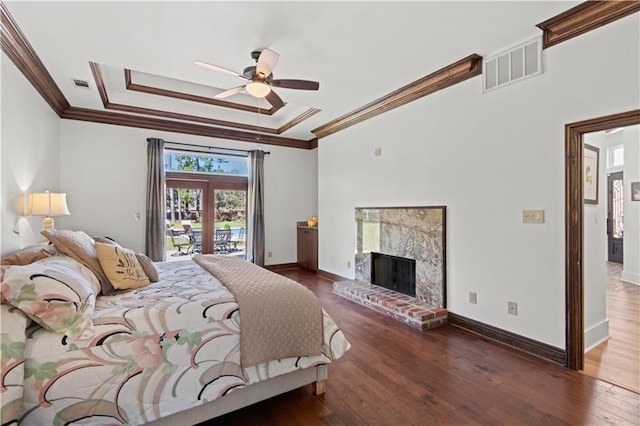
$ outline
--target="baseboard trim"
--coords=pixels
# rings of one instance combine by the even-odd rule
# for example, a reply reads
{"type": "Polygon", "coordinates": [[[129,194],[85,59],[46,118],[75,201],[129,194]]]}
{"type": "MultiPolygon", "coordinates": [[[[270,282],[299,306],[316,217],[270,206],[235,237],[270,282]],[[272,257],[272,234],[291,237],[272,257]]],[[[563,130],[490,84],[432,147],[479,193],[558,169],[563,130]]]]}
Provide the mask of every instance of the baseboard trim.
{"type": "Polygon", "coordinates": [[[300,266],[296,263],[284,263],[286,264],[281,264],[265,265],[264,268],[271,271],[275,272],[285,270],[300,268],[300,266]]]}
{"type": "Polygon", "coordinates": [[[544,343],[486,324],[480,322],[451,312],[448,312],[448,323],[479,335],[517,349],[532,355],[537,356],[562,365],[566,365],[566,351],[544,343]]]}
{"type": "Polygon", "coordinates": [[[624,270],[621,273],[621,280],[628,283],[636,285],[640,285],[640,274],[624,270]]]}
{"type": "Polygon", "coordinates": [[[609,320],[605,319],[596,325],[586,330],[585,331],[584,342],[585,340],[585,349],[584,353],[588,352],[603,342],[610,338],[609,329],[609,320]]]}
{"type": "Polygon", "coordinates": [[[335,282],[344,281],[349,279],[339,275],[331,273],[327,271],[321,270],[317,270],[317,275],[322,278],[335,282]]]}

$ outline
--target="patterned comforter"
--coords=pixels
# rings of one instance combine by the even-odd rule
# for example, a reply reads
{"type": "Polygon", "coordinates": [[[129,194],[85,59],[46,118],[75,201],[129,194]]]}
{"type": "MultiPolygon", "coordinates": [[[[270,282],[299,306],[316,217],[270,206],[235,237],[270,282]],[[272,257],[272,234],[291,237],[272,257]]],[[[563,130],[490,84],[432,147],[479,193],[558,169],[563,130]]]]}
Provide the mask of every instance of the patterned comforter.
{"type": "Polygon", "coordinates": [[[240,363],[240,323],[237,303],[228,289],[194,262],[170,262],[157,264],[161,281],[140,289],[98,298],[94,315],[96,333],[92,339],[71,341],[59,334],[49,332],[34,324],[24,329],[28,321],[21,312],[2,305],[2,336],[1,351],[2,373],[2,425],[16,418],[20,424],[36,425],[81,424],[141,424],[200,405],[253,383],[296,370],[330,362],[345,353],[350,346],[343,334],[327,314],[323,312],[324,341],[322,355],[270,361],[244,369],[240,363]]]}

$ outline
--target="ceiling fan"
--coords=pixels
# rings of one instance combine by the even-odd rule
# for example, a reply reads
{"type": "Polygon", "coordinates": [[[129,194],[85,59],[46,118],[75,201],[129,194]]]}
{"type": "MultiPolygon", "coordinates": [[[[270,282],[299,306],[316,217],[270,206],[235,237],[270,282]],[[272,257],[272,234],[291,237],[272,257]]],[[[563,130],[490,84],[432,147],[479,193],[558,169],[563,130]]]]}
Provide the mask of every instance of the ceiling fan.
{"type": "Polygon", "coordinates": [[[278,109],[286,105],[283,101],[272,89],[272,87],[277,87],[290,89],[319,90],[319,82],[306,80],[290,79],[273,79],[272,72],[278,62],[279,54],[267,48],[251,52],[251,58],[257,62],[256,66],[250,66],[245,68],[242,74],[219,66],[200,61],[195,61],[194,64],[216,71],[221,72],[241,78],[250,81],[243,85],[232,88],[216,95],[215,98],[225,98],[236,94],[246,90],[251,95],[258,98],[264,98],[274,107],[278,109]]]}

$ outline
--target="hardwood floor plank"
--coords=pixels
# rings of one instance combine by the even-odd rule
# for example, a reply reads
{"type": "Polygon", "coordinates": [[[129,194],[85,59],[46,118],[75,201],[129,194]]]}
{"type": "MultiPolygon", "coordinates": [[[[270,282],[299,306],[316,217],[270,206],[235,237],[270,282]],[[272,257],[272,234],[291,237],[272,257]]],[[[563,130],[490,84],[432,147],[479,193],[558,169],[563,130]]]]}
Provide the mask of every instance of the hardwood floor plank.
{"type": "Polygon", "coordinates": [[[329,375],[325,395],[313,397],[310,385],[204,423],[210,426],[223,425],[415,425],[639,425],[640,395],[625,389],[502,345],[452,326],[445,326],[423,332],[342,298],[332,293],[332,282],[300,269],[289,269],[281,273],[307,286],[320,298],[324,307],[342,329],[353,346],[344,357],[329,365],[329,375]]]}
{"type": "Polygon", "coordinates": [[[583,373],[623,387],[640,394],[640,286],[625,282],[620,279],[622,269],[622,265],[615,263],[607,262],[608,277],[606,299],[606,315],[609,322],[609,328],[610,338],[585,354],[583,373]]]}

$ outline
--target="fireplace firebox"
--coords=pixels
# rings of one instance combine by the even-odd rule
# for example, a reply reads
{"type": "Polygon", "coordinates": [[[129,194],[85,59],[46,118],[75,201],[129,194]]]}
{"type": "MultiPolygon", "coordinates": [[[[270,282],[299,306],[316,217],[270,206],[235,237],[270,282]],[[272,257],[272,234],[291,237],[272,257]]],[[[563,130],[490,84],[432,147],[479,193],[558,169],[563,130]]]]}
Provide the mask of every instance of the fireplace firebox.
{"type": "Polygon", "coordinates": [[[414,297],[416,296],[415,272],[416,266],[416,261],[412,259],[384,254],[375,252],[371,252],[371,283],[401,293],[414,297]]]}

